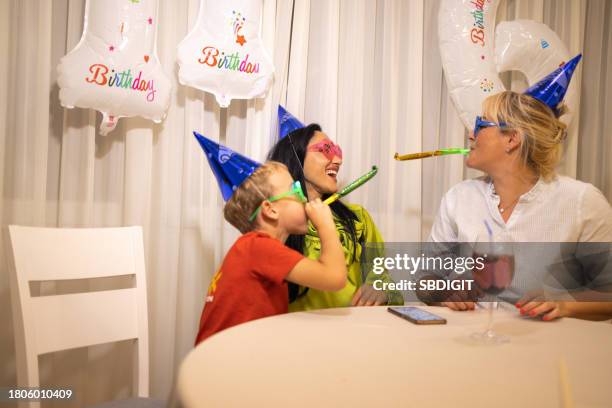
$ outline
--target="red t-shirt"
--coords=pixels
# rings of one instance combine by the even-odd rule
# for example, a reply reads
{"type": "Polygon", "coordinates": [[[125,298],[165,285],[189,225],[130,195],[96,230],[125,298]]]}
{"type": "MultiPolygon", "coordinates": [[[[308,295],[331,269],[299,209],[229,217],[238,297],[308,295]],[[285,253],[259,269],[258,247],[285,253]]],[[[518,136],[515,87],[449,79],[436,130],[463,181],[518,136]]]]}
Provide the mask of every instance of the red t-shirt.
{"type": "Polygon", "coordinates": [[[287,247],[280,241],[260,232],[250,232],[241,236],[234,244],[226,255],[220,268],[211,281],[200,321],[199,331],[196,340],[196,345],[208,337],[224,329],[253,320],[288,312],[288,290],[285,277],[304,256],[298,252],[287,247]]]}

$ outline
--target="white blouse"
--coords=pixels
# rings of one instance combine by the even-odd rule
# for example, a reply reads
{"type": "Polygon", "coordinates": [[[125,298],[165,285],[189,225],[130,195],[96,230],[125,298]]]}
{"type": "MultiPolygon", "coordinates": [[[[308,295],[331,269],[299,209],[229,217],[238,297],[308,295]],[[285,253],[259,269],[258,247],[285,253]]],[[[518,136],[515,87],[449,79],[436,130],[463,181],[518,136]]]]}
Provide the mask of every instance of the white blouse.
{"type": "Polygon", "coordinates": [[[429,240],[435,242],[476,242],[479,236],[486,236],[487,232],[484,222],[486,219],[493,230],[495,236],[503,236],[514,242],[612,242],[612,208],[601,192],[591,184],[563,176],[559,176],[547,183],[541,178],[532,189],[520,197],[507,223],[504,222],[498,208],[500,200],[489,177],[483,177],[464,181],[451,188],[443,198],[429,240]]]}
{"type": "Polygon", "coordinates": [[[563,176],[559,176],[547,183],[541,178],[532,189],[520,197],[506,224],[503,220],[498,208],[500,200],[490,179],[486,177],[463,181],[452,188],[445,194],[428,240],[435,242],[452,242],[473,243],[489,240],[484,220],[492,227],[494,241],[518,243],[514,245],[515,274],[511,285],[498,298],[514,302],[528,291],[541,289],[561,294],[568,290],[612,284],[612,257],[609,244],[603,244],[603,269],[601,255],[596,259],[597,263],[589,265],[588,251],[602,251],[602,246],[594,244],[586,248],[564,243],[612,243],[612,208],[601,192],[592,185],[563,176]],[[519,243],[532,243],[525,246],[519,243]]]}

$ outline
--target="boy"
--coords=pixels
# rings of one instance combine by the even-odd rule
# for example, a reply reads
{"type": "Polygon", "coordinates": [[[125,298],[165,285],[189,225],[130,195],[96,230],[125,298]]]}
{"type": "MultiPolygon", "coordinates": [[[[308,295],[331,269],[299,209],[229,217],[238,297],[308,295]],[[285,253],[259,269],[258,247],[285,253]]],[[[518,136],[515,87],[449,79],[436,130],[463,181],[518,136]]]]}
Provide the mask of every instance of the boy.
{"type": "Polygon", "coordinates": [[[305,199],[299,183],[294,182],[286,167],[282,163],[271,162],[261,165],[213,142],[194,132],[198,140],[204,149],[227,202],[224,209],[224,217],[243,234],[234,244],[226,255],[220,268],[210,285],[195,344],[224,329],[256,319],[288,312],[287,281],[327,291],[340,290],[345,286],[347,273],[342,249],[329,207],[318,200],[304,204],[305,199]],[[321,237],[321,256],[316,262],[283,245],[289,234],[303,234],[307,232],[307,217],[311,220],[321,237]]]}

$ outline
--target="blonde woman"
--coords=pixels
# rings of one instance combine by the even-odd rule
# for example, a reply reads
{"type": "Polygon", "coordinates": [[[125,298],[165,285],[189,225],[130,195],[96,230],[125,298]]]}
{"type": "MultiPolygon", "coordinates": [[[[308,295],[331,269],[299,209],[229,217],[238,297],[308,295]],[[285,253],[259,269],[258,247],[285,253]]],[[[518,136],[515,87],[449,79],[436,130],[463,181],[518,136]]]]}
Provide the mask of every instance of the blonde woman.
{"type": "MultiPolygon", "coordinates": [[[[484,101],[482,117],[477,117],[474,130],[470,134],[470,152],[465,163],[469,167],[483,171],[487,176],[462,182],[450,189],[444,196],[430,236],[432,242],[476,242],[485,231],[483,220],[487,220],[494,233],[514,242],[612,242],[612,210],[607,200],[599,190],[590,184],[556,174],[555,169],[561,157],[563,140],[566,134],[566,125],[558,118],[566,111],[561,103],[550,106],[533,95],[506,91],[489,97],[484,101]]],[[[530,297],[520,293],[513,299],[522,314],[549,320],[564,316],[612,316],[612,303],[602,302],[587,303],[552,301],[530,297]]],[[[472,310],[476,304],[456,298],[442,304],[456,310],[472,310]]],[[[546,271],[532,271],[537,275],[546,271]]]]}

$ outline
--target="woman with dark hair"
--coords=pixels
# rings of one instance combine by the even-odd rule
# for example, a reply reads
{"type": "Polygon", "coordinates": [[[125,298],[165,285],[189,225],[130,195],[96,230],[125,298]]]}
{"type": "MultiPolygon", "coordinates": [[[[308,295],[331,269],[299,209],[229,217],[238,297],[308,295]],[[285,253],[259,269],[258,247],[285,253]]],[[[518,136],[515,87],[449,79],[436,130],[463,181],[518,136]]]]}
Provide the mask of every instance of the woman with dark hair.
{"type": "MultiPolygon", "coordinates": [[[[330,205],[343,248],[348,271],[347,284],[342,290],[335,292],[325,292],[289,284],[290,311],[349,306],[366,306],[388,304],[404,304],[400,292],[375,290],[372,286],[373,280],[392,281],[388,274],[363,276],[361,270],[360,262],[366,243],[382,243],[383,239],[369,214],[363,207],[353,204],[345,204],[339,200],[330,205]]],[[[269,153],[268,159],[286,164],[293,178],[299,181],[308,200],[319,198],[324,199],[338,191],[337,178],[342,162],[342,152],[339,146],[332,142],[316,123],[294,130],[276,144],[269,153]]],[[[312,259],[317,259],[320,254],[320,241],[315,229],[310,225],[307,235],[290,235],[285,244],[312,259]]]]}

